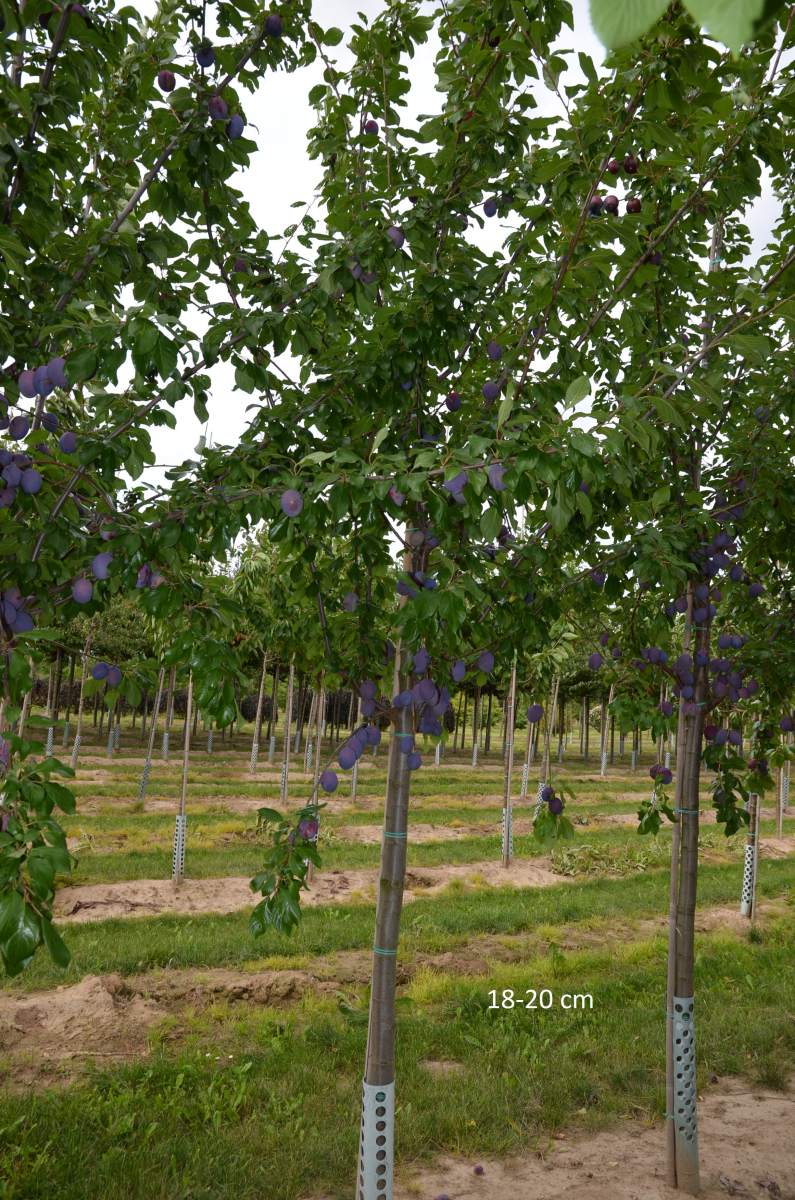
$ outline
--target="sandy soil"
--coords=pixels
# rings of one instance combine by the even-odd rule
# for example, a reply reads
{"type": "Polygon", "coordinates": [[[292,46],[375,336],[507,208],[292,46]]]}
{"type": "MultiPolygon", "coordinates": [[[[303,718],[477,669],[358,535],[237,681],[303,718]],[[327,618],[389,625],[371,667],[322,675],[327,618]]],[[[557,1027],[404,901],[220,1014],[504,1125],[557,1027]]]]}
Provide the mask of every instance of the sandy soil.
{"type": "MultiPolygon", "coordinates": [[[[170,880],[137,880],[64,887],[56,895],[55,912],[58,919],[83,922],[109,918],[162,914],[230,913],[256,904],[247,876],[209,879],[186,879],[176,889],[170,880]]],[[[482,886],[542,887],[566,882],[565,878],[552,872],[546,860],[516,861],[506,870],[496,861],[453,865],[436,868],[412,868],[407,872],[405,899],[410,901],[418,896],[434,895],[454,881],[482,886]]],[[[375,868],[319,873],[303,897],[303,902],[308,906],[325,904],[373,900],[377,875],[375,868]]]]}
{"type": "MultiPolygon", "coordinates": [[[[497,821],[490,823],[472,823],[457,825],[435,825],[427,823],[412,823],[410,827],[410,842],[421,843],[459,840],[473,837],[485,837],[494,836],[500,833],[500,825],[497,821]]],[[[340,826],[333,831],[335,836],[345,841],[369,844],[381,844],[382,825],[340,826]]],[[[532,830],[532,819],[513,819],[513,830],[515,835],[531,834],[532,830]]]]}
{"type": "MultiPolygon", "coordinates": [[[[681,1200],[683,1193],[666,1187],[663,1132],[660,1124],[626,1123],[617,1129],[589,1136],[558,1134],[540,1152],[482,1164],[447,1156],[426,1171],[404,1170],[397,1178],[396,1200],[424,1200],[444,1196],[454,1200],[631,1200],[681,1200]],[[474,1174],[475,1164],[483,1166],[483,1175],[474,1174]]],[[[795,1121],[795,1096],[751,1088],[740,1080],[722,1080],[700,1099],[701,1200],[723,1200],[727,1197],[784,1200],[795,1199],[795,1156],[792,1152],[792,1132],[795,1121]]]]}
{"type": "Polygon", "coordinates": [[[92,1058],[102,1059],[127,1058],[146,1053],[149,1028],[165,1014],[154,1001],[129,992],[118,974],[103,977],[87,976],[77,984],[21,997],[0,993],[0,1053],[12,1055],[15,1065],[13,1079],[15,1086],[23,1084],[29,1076],[24,1063],[30,1058],[30,1075],[46,1074],[48,1066],[92,1058]]]}

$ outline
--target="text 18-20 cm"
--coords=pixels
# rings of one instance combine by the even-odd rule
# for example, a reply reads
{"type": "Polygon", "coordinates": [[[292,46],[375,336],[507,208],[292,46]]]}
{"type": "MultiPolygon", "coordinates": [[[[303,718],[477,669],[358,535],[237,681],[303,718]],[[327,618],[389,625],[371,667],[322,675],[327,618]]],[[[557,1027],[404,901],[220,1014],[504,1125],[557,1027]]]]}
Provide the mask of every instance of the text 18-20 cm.
{"type": "Polygon", "coordinates": [[[513,989],[491,990],[488,994],[491,1000],[489,1009],[511,1010],[517,1008],[549,1010],[558,1007],[567,1010],[592,1010],[594,1006],[592,995],[587,993],[562,993],[556,996],[550,989],[545,988],[538,990],[531,988],[517,994],[513,989]]]}

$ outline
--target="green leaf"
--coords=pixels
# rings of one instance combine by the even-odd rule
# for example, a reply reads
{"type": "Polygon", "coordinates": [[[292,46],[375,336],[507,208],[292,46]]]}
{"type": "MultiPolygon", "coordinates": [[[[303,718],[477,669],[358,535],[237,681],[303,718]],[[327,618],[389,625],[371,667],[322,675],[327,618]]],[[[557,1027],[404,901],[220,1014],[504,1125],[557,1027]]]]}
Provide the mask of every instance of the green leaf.
{"type": "Polygon", "coordinates": [[[566,393],[565,399],[567,406],[573,406],[579,403],[590,394],[590,379],[586,376],[581,376],[573,381],[569,386],[566,393]]]}
{"type": "Polygon", "coordinates": [[[669,0],[590,0],[590,9],[591,21],[595,32],[605,46],[612,49],[628,44],[646,33],[666,11],[669,5],[669,0]]]}
{"type": "Polygon", "coordinates": [[[0,944],[0,952],[7,972],[11,977],[19,974],[32,958],[41,940],[40,919],[33,909],[23,904],[19,917],[9,935],[0,944]]]}
{"type": "Polygon", "coordinates": [[[24,913],[24,902],[19,892],[13,890],[0,896],[0,944],[6,941],[18,926],[24,913]]]}
{"type": "Polygon", "coordinates": [[[53,960],[59,967],[67,968],[71,960],[70,952],[50,920],[42,919],[42,926],[43,940],[53,960]]]}
{"type": "Polygon", "coordinates": [[[686,7],[697,22],[712,36],[720,40],[735,53],[753,38],[755,22],[763,15],[764,0],[687,0],[686,7]]]}
{"type": "Polygon", "coordinates": [[[652,509],[655,513],[663,511],[670,499],[670,486],[662,486],[653,493],[651,500],[652,509]]]}
{"type": "Polygon", "coordinates": [[[502,520],[500,510],[496,507],[489,507],[484,512],[480,521],[480,528],[484,538],[489,541],[493,541],[499,530],[502,520]]]}
{"type": "Polygon", "coordinates": [[[513,394],[509,390],[503,397],[498,408],[497,421],[497,429],[501,427],[510,414],[513,406],[513,394]]]}

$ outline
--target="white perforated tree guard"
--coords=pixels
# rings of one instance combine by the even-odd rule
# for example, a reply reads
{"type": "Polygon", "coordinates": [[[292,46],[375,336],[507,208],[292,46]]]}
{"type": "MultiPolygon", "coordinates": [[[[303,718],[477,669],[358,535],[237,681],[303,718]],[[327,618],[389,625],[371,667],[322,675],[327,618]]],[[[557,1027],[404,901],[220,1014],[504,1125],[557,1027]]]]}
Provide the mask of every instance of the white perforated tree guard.
{"type": "Polygon", "coordinates": [[[535,807],[533,817],[534,821],[537,818],[543,806],[542,792],[545,785],[543,779],[539,779],[537,791],[535,807]]]}
{"type": "Polygon", "coordinates": [[[108,757],[112,757],[115,746],[115,736],[113,727],[111,727],[109,731],[106,749],[106,753],[108,757]]]}
{"type": "Polygon", "coordinates": [[[276,750],[276,736],[273,734],[269,740],[268,759],[268,763],[273,763],[274,758],[276,750]]]}
{"type": "Polygon", "coordinates": [[[70,722],[66,721],[64,727],[62,745],[64,748],[68,745],[70,734],[70,722]]]}
{"type": "Polygon", "coordinates": [[[213,729],[211,727],[207,732],[207,753],[209,754],[213,753],[214,733],[213,729]]]}
{"type": "Polygon", "coordinates": [[[601,758],[600,771],[601,776],[605,776],[607,770],[608,754],[607,750],[603,750],[601,754],[601,758]]]}
{"type": "Polygon", "coordinates": [[[305,773],[308,773],[311,767],[313,756],[313,741],[311,737],[308,737],[305,745],[304,764],[304,769],[305,773]]]}
{"type": "Polygon", "coordinates": [[[184,875],[185,857],[186,825],[187,819],[186,815],[176,815],[172,863],[172,879],[174,883],[180,882],[184,875]]]}
{"type": "Polygon", "coordinates": [[[114,737],[114,749],[117,750],[119,749],[121,736],[121,725],[120,723],[115,726],[114,737]]]}
{"type": "Polygon", "coordinates": [[[511,807],[503,807],[501,828],[502,834],[502,850],[503,860],[507,859],[510,860],[513,856],[513,837],[512,832],[513,822],[512,818],[513,816],[511,807]]]}
{"type": "Polygon", "coordinates": [[[674,1111],[670,1116],[674,1120],[677,1162],[691,1160],[697,1173],[698,1147],[695,1042],[694,1015],[694,998],[673,997],[674,1097],[674,1111]]]}
{"type": "Polygon", "coordinates": [[[743,876],[740,910],[741,915],[747,917],[751,916],[753,900],[753,885],[756,850],[756,845],[749,840],[745,848],[745,852],[743,876]]]}
{"type": "Polygon", "coordinates": [[[357,1200],[392,1200],[393,1190],[395,1086],[392,1082],[388,1084],[374,1085],[363,1084],[359,1161],[357,1184],[357,1200]]]}
{"type": "Polygon", "coordinates": [[[637,752],[634,748],[631,753],[631,770],[635,770],[637,766],[637,752]]]}
{"type": "Polygon", "coordinates": [[[54,729],[51,725],[47,730],[46,741],[46,754],[48,757],[52,755],[53,751],[54,733],[54,729]]]}
{"type": "Polygon", "coordinates": [[[671,761],[671,753],[670,749],[666,749],[664,757],[664,766],[666,769],[670,769],[671,761]]]}
{"type": "Polygon", "coordinates": [[[477,767],[478,763],[479,750],[479,746],[477,742],[473,745],[472,752],[472,759],[471,761],[472,767],[477,767]]]}
{"type": "Polygon", "coordinates": [[[169,731],[167,730],[163,732],[162,741],[162,748],[161,752],[163,760],[168,760],[169,756],[169,731]]]}
{"type": "Polygon", "coordinates": [[[358,759],[353,765],[351,773],[351,798],[354,802],[357,796],[358,782],[358,771],[359,763],[358,759]]]}
{"type": "Polygon", "coordinates": [[[781,782],[781,806],[783,811],[787,811],[789,807],[790,770],[790,764],[788,761],[784,766],[781,782]]]}
{"type": "Polygon", "coordinates": [[[753,793],[745,806],[750,814],[750,823],[748,829],[744,858],[744,864],[740,911],[740,915],[751,918],[753,914],[757,847],[756,830],[758,797],[753,793]]]}
{"type": "Polygon", "coordinates": [[[435,764],[437,767],[441,765],[442,744],[440,740],[436,745],[435,750],[435,764]]]}
{"type": "Polygon", "coordinates": [[[522,774],[520,794],[520,801],[526,800],[528,787],[529,767],[529,763],[525,762],[523,765],[522,774]]]}
{"type": "Polygon", "coordinates": [[[253,773],[256,771],[258,763],[259,747],[259,743],[255,740],[252,745],[250,760],[250,772],[253,773]]]}
{"type": "Polygon", "coordinates": [[[141,804],[145,799],[148,786],[151,769],[151,761],[148,757],[144,763],[139,789],[138,800],[141,804]]]}

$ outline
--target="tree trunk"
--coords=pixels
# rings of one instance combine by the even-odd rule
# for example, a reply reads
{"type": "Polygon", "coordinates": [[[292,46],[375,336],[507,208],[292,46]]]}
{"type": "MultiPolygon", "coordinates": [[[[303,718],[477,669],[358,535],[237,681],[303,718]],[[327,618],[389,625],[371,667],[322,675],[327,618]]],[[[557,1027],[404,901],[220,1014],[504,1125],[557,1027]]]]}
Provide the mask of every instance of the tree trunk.
{"type": "Polygon", "coordinates": [[[292,723],[292,709],[293,705],[295,676],[294,659],[291,659],[289,671],[285,709],[285,721],[280,793],[281,804],[286,806],[288,795],[290,756],[290,742],[292,723]]]}
{"type": "Polygon", "coordinates": [[[257,767],[262,721],[267,665],[267,652],[263,656],[254,726],[254,732],[252,742],[250,762],[250,773],[255,774],[257,767]]]}
{"type": "Polygon", "coordinates": [[[79,756],[81,739],[84,708],[84,694],[87,671],[87,667],[94,627],[92,622],[88,633],[83,654],[80,690],[77,714],[75,739],[73,744],[70,764],[73,771],[76,769],[79,756]]]}
{"type": "MultiPolygon", "coordinates": [[[[673,1084],[673,1144],[676,1187],[693,1194],[699,1191],[699,1166],[696,1097],[694,1011],[694,928],[696,900],[699,823],[699,788],[705,700],[707,696],[707,668],[696,669],[695,713],[691,712],[688,702],[680,702],[679,719],[682,730],[677,756],[678,764],[676,794],[680,830],[678,842],[678,866],[672,863],[672,874],[676,869],[675,898],[670,919],[673,930],[674,963],[669,963],[669,980],[673,984],[669,1010],[671,1028],[669,1042],[673,1060],[668,1064],[669,1079],[673,1084]]],[[[709,656],[709,627],[700,627],[696,629],[695,648],[709,656]]],[[[689,590],[689,602],[692,610],[692,584],[689,590]]]]}
{"type": "Polygon", "coordinates": [[[550,774],[551,748],[552,731],[557,708],[559,685],[560,681],[559,677],[555,677],[552,687],[548,712],[545,724],[543,757],[536,799],[536,816],[542,803],[541,794],[543,787],[548,783],[550,774]]]}
{"type": "Polygon", "coordinates": [[[159,674],[156,695],[151,717],[148,747],[139,788],[138,800],[143,806],[145,802],[151,766],[158,721],[159,712],[165,674],[165,668],[161,667],[159,674]]]}
{"type": "Polygon", "coordinates": [[[478,757],[480,741],[481,699],[481,692],[479,684],[476,690],[473,706],[473,732],[472,755],[472,767],[478,766],[478,757]]]}
{"type": "Polygon", "coordinates": [[[510,866],[513,848],[512,833],[512,814],[511,791],[514,750],[514,735],[517,667],[515,654],[514,657],[505,708],[506,743],[504,774],[502,846],[502,865],[506,868],[510,866]]]}
{"type": "Polygon", "coordinates": [[[380,1195],[391,1196],[394,1164],[395,1004],[397,953],[406,865],[410,774],[407,755],[399,752],[400,737],[411,735],[413,722],[410,708],[400,708],[393,722],[393,735],[390,740],[384,822],[373,956],[371,993],[362,1104],[362,1116],[357,1185],[357,1200],[376,1200],[380,1195]]]}
{"type": "Polygon", "coordinates": [[[162,755],[163,759],[168,760],[169,756],[169,746],[171,727],[174,709],[174,696],[176,681],[176,666],[173,666],[170,671],[167,697],[166,702],[166,711],[162,745],[162,755]]]}
{"type": "Polygon", "coordinates": [[[68,688],[62,745],[64,748],[68,745],[70,729],[70,721],[72,701],[72,696],[77,656],[73,654],[70,658],[70,665],[68,683],[68,688]]]}
{"type": "Polygon", "coordinates": [[[484,750],[487,756],[490,751],[491,747],[492,710],[492,692],[489,691],[488,696],[487,715],[485,739],[484,750]]]}

